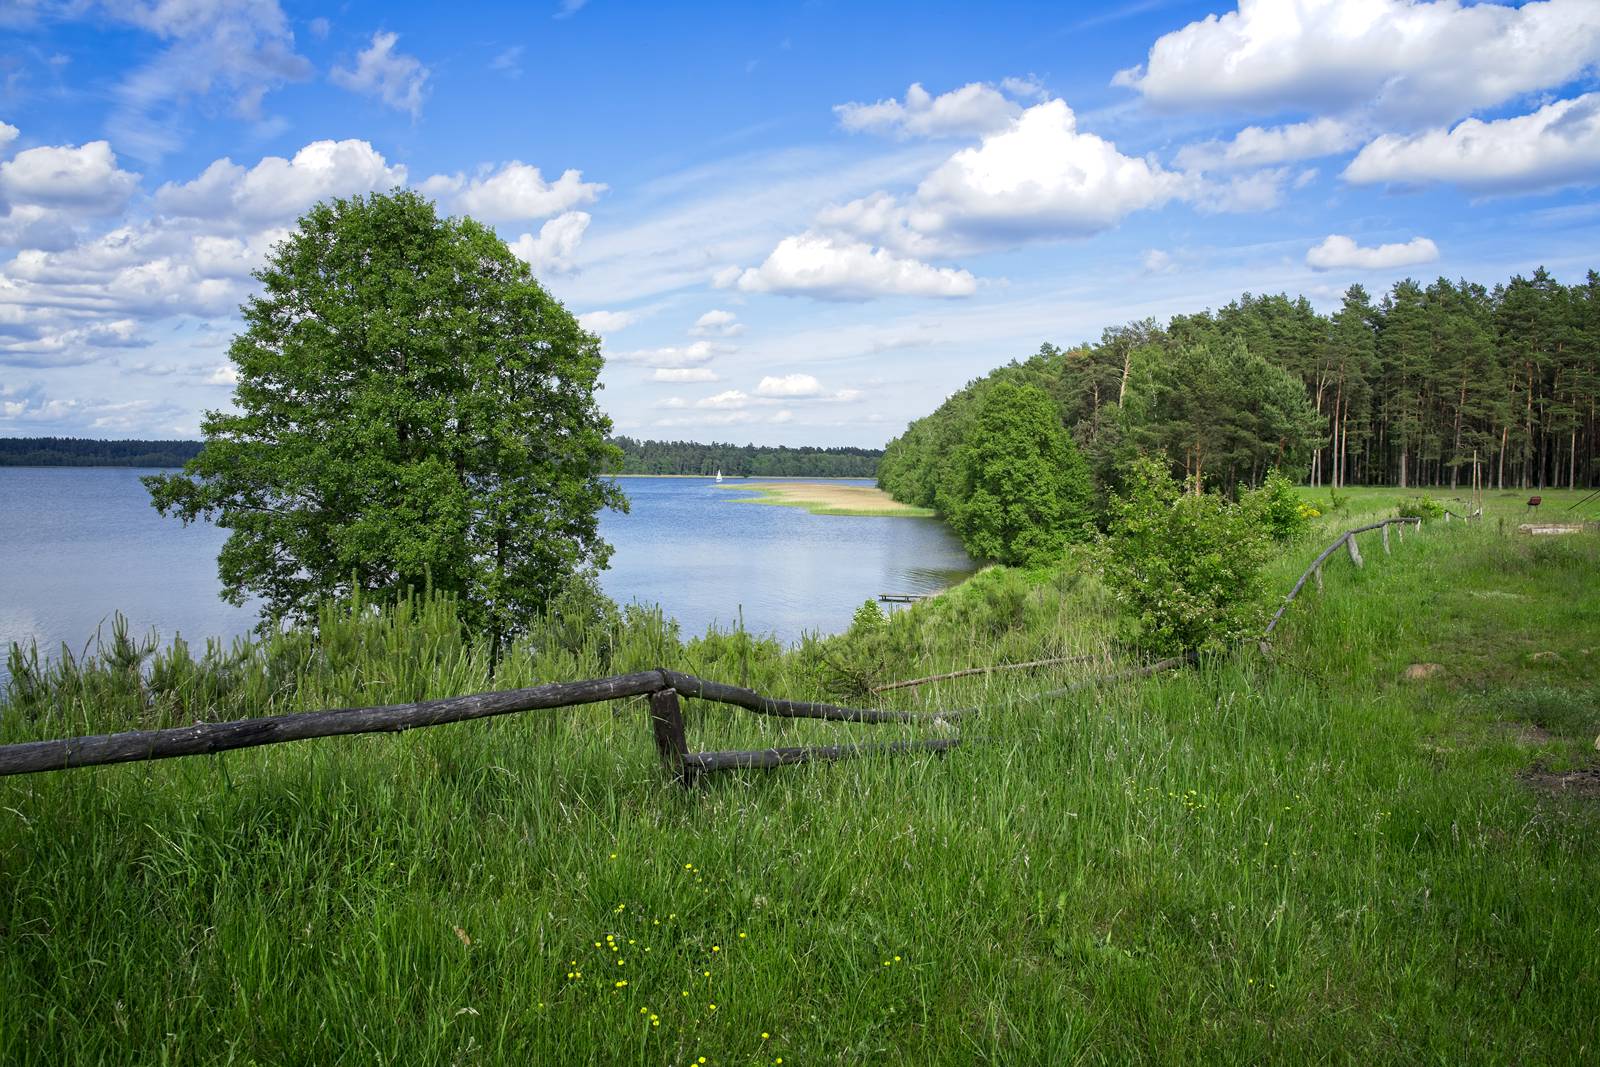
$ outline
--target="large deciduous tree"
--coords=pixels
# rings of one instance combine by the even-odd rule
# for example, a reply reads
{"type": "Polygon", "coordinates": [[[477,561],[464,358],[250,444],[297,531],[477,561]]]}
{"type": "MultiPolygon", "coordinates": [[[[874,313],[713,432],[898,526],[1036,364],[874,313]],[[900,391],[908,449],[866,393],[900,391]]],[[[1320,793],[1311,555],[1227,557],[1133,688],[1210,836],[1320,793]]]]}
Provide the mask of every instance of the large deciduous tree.
{"type": "Polygon", "coordinates": [[[206,515],[231,532],[218,560],[225,597],[235,603],[259,597],[266,620],[305,619],[319,601],[356,592],[390,597],[426,582],[457,597],[465,623],[501,641],[519,632],[544,605],[606,564],[610,551],[597,532],[601,508],[626,509],[626,498],[601,472],[620,459],[594,397],[602,361],[599,344],[488,228],[470,219],[440,219],[429,201],[411,192],[322,202],[311,210],[256,274],[263,289],[242,308],[244,327],[229,349],[237,377],[233,412],[210,411],[202,422],[206,448],[178,474],[145,478],[157,509],[187,522],[206,515]]]}
{"type": "Polygon", "coordinates": [[[1084,537],[1090,528],[1090,482],[1088,471],[1049,396],[1037,387],[1002,380],[980,398],[966,443],[956,452],[950,498],[957,502],[947,516],[973,556],[1012,564],[1047,563],[1060,555],[1068,541],[1084,537]]]}

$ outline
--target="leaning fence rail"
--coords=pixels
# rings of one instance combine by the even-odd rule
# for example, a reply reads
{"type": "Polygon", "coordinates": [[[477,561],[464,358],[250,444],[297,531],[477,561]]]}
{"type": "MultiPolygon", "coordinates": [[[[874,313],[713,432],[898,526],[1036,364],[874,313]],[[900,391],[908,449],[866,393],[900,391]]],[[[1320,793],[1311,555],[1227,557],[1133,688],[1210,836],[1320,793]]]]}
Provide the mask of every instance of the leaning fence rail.
{"type": "Polygon", "coordinates": [[[401,704],[307,712],[154,730],[37,741],[0,746],[0,776],[215,753],[331,736],[394,732],[522,712],[555,709],[642,696],[650,697],[650,719],[659,758],[674,778],[690,783],[698,774],[740,767],[772,767],[814,760],[840,759],[875,751],[943,751],[960,743],[956,738],[901,742],[887,746],[840,746],[690,753],[687,748],[680,695],[736,706],[760,715],[868,724],[925,722],[937,726],[949,725],[973,709],[923,713],[866,709],[772,698],[754,691],[663,668],[617,676],[401,704]]]}
{"type": "MultiPolygon", "coordinates": [[[[1386,554],[1390,552],[1390,526],[1396,526],[1403,541],[1405,525],[1414,525],[1420,530],[1424,521],[1419,516],[1401,516],[1358,527],[1344,532],[1322,551],[1302,573],[1269,621],[1262,635],[1260,646],[1263,653],[1270,651],[1270,637],[1290,605],[1300,593],[1308,581],[1314,578],[1319,591],[1323,586],[1322,565],[1342,547],[1346,548],[1353,564],[1359,569],[1364,565],[1355,535],[1376,530],[1382,530],[1382,546],[1386,554]]],[[[1481,509],[1468,516],[1461,516],[1446,509],[1444,513],[1447,523],[1452,515],[1457,519],[1481,518],[1481,509]]]]}

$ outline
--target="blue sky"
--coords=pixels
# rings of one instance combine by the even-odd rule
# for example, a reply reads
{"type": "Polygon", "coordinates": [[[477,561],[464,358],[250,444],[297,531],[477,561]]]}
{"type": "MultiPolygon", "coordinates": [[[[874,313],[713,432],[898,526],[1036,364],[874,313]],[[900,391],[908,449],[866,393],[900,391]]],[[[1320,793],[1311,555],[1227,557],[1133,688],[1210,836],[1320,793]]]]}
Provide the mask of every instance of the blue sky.
{"type": "Polygon", "coordinates": [[[603,407],[632,436],[878,446],[966,381],[1047,341],[1068,346],[1128,320],[1216,307],[1245,291],[1302,293],[1328,308],[1351,281],[1379,290],[1401,277],[1460,276],[1491,283],[1542,264],[1569,281],[1599,263],[1600,3],[1589,0],[1462,4],[1447,0],[1243,0],[1239,3],[658,5],[588,2],[317,6],[270,0],[0,0],[0,435],[195,436],[201,411],[229,404],[227,345],[254,266],[313,201],[404,184],[491,224],[605,343],[603,407]]]}

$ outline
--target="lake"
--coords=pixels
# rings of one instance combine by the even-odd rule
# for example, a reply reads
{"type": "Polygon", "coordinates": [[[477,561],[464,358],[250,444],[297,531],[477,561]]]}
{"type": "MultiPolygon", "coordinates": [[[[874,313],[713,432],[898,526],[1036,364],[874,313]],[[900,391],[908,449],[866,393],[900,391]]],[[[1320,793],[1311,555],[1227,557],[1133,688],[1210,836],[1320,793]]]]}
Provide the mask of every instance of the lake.
{"type": "MultiPolygon", "coordinates": [[[[633,505],[630,514],[604,513],[601,533],[616,549],[601,586],[617,602],[659,603],[689,637],[714,624],[730,626],[742,610],[746,628],[792,642],[803,632],[843,630],[862,601],[881,592],[933,592],[966,576],[974,567],[953,535],[935,520],[897,517],[814,516],[800,508],[737,503],[737,481],[717,486],[711,478],[619,478],[633,505]]],[[[138,634],[155,629],[165,641],[178,632],[198,647],[207,636],[229,637],[247,632],[256,623],[256,612],[221,602],[215,560],[227,533],[205,523],[186,526],[156,514],[138,477],[151,471],[122,468],[0,468],[0,657],[11,643],[35,640],[53,655],[63,641],[77,651],[120,609],[138,634]]],[[[870,479],[805,480],[871,485],[870,479]]]]}

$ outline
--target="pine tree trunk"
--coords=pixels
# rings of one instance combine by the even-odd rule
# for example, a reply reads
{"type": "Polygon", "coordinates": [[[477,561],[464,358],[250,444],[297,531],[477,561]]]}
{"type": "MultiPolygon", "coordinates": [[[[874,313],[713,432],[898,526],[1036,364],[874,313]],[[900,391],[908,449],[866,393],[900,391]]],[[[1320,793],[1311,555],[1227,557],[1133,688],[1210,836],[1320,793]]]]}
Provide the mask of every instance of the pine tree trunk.
{"type": "Polygon", "coordinates": [[[1509,425],[1503,427],[1501,443],[1497,458],[1497,490],[1504,490],[1504,477],[1505,455],[1508,444],[1509,425]]]}

